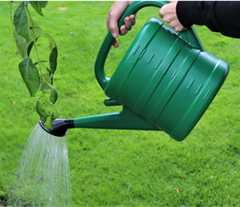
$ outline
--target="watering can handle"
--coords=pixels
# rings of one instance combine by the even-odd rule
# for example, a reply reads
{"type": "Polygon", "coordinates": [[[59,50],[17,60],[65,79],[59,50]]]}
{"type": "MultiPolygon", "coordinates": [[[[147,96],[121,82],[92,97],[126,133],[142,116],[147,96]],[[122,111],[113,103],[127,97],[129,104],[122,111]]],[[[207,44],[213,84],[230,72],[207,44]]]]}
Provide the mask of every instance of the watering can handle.
{"type": "MultiPolygon", "coordinates": [[[[101,47],[96,60],[95,67],[95,74],[98,81],[103,90],[104,90],[110,79],[110,78],[105,75],[104,69],[104,65],[108,54],[115,39],[114,38],[111,33],[111,31],[109,31],[101,47]]],[[[170,2],[166,1],[134,1],[125,11],[119,20],[118,25],[119,29],[124,23],[124,21],[125,17],[129,16],[132,14],[134,14],[139,10],[144,7],[150,6],[154,6],[160,8],[164,5],[170,2]]],[[[204,50],[193,28],[192,27],[178,34],[179,38],[180,37],[190,44],[194,47],[203,51],[204,50]]]]}

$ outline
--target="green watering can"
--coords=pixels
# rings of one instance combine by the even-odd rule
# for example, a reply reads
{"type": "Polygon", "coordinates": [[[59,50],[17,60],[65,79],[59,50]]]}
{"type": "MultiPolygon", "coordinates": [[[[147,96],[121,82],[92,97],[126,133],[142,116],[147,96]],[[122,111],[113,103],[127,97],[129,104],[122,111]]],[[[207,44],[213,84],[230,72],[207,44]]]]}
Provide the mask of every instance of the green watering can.
{"type": "MultiPolygon", "coordinates": [[[[124,57],[111,78],[106,77],[104,70],[105,61],[114,41],[111,32],[108,33],[102,45],[97,58],[95,66],[95,73],[98,81],[108,98],[103,102],[107,106],[123,105],[122,111],[112,113],[72,119],[57,119],[53,121],[53,130],[45,129],[43,124],[40,120],[40,125],[49,133],[58,136],[64,136],[69,128],[94,128],[140,130],[157,130],[166,132],[174,139],[178,141],[184,140],[197,123],[208,107],[219,90],[227,76],[229,69],[229,65],[224,61],[204,50],[193,28],[191,28],[181,33],[177,33],[157,18],[151,18],[143,27],[129,48],[124,57]]],[[[159,1],[139,1],[131,4],[119,20],[119,27],[124,24],[124,18],[135,13],[143,7],[150,6],[160,7],[169,2],[159,1]]]]}

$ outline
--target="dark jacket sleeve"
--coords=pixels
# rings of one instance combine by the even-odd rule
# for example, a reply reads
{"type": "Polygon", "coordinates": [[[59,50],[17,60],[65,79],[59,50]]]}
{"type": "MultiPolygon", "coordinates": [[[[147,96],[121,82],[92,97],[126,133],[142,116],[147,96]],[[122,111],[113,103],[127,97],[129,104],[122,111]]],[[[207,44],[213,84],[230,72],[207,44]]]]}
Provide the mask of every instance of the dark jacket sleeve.
{"type": "Polygon", "coordinates": [[[211,31],[223,33],[221,34],[231,37],[240,38],[240,1],[178,1],[176,10],[178,18],[181,24],[185,27],[190,27],[194,24],[199,25],[204,25],[208,27],[211,31]]]}

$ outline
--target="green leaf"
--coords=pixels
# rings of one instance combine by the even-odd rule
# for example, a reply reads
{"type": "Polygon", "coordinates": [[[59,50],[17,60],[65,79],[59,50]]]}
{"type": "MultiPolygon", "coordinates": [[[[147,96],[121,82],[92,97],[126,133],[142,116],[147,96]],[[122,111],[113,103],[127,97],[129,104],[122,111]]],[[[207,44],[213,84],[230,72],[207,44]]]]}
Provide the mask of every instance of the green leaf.
{"type": "Polygon", "coordinates": [[[29,57],[31,51],[34,44],[34,42],[30,42],[30,43],[27,48],[27,57],[29,57]]]}
{"type": "MultiPolygon", "coordinates": [[[[19,35],[16,31],[15,29],[14,34],[16,40],[17,46],[21,54],[23,59],[27,59],[25,58],[29,57],[30,52],[33,46],[33,41],[30,40],[28,43],[25,38],[19,35]]],[[[30,30],[31,37],[35,36],[35,37],[30,39],[34,39],[36,43],[37,39],[41,36],[41,29],[35,28],[30,30]],[[34,35],[32,34],[34,33],[34,35]],[[33,31],[34,29],[34,32],[33,31]]]]}
{"type": "Polygon", "coordinates": [[[36,42],[37,40],[42,34],[43,33],[41,27],[36,23],[38,22],[36,22],[32,20],[32,21],[29,22],[30,34],[31,41],[35,40],[34,41],[36,42]]]}
{"type": "Polygon", "coordinates": [[[50,100],[52,104],[55,104],[56,100],[57,102],[58,96],[57,92],[52,86],[51,91],[50,100]]]}
{"type": "Polygon", "coordinates": [[[25,38],[28,43],[30,40],[30,33],[29,29],[28,18],[25,8],[25,3],[27,2],[22,2],[17,9],[14,14],[14,23],[16,32],[21,36],[25,38]]]}
{"type": "Polygon", "coordinates": [[[47,37],[50,43],[50,49],[54,49],[56,47],[56,43],[54,38],[49,34],[48,33],[44,33],[44,37],[45,35],[46,39],[47,37]]]}
{"type": "Polygon", "coordinates": [[[42,9],[43,8],[45,8],[46,7],[48,2],[46,1],[30,1],[31,4],[34,9],[39,15],[43,16],[42,9]]]}
{"type": "MultiPolygon", "coordinates": [[[[49,61],[45,61],[43,60],[39,62],[41,63],[47,63],[49,61]]],[[[38,62],[36,62],[35,61],[34,65],[38,65],[40,63],[38,62]]],[[[48,71],[50,70],[48,69],[47,69],[48,71]]]]}
{"type": "Polygon", "coordinates": [[[52,114],[51,114],[46,118],[48,119],[44,122],[45,128],[46,129],[52,129],[53,128],[52,123],[53,119],[52,118],[52,114]]]}
{"type": "Polygon", "coordinates": [[[14,35],[16,39],[17,46],[21,54],[23,59],[26,59],[28,56],[27,52],[28,50],[29,42],[27,42],[25,38],[19,35],[18,34],[15,29],[14,34],[14,35]]]}
{"type": "Polygon", "coordinates": [[[54,120],[60,116],[61,114],[61,113],[57,111],[53,111],[52,116],[53,120],[54,120]]]}
{"type": "Polygon", "coordinates": [[[50,65],[51,73],[54,74],[57,68],[57,62],[58,52],[57,47],[56,47],[52,49],[49,59],[50,65]]]}
{"type": "Polygon", "coordinates": [[[47,115],[48,115],[44,107],[40,101],[37,101],[36,106],[36,110],[40,117],[43,122],[45,122],[47,119],[47,115]]]}
{"type": "Polygon", "coordinates": [[[50,69],[53,75],[55,73],[57,66],[57,61],[58,53],[57,46],[55,40],[50,34],[46,33],[44,33],[44,37],[45,35],[46,39],[47,37],[50,43],[50,49],[52,50],[49,57],[50,67],[50,69]]]}
{"type": "MultiPolygon", "coordinates": [[[[53,83],[53,77],[50,70],[47,68],[47,70],[45,74],[41,74],[43,75],[40,77],[43,81],[41,81],[40,85],[38,90],[40,91],[44,91],[48,89],[50,89],[53,87],[51,86],[53,83]]],[[[43,62],[42,60],[41,62],[43,62]]],[[[35,64],[36,66],[36,63],[35,64]]]]}
{"type": "Polygon", "coordinates": [[[19,69],[22,77],[29,91],[30,95],[30,96],[34,96],[35,94],[38,90],[40,83],[40,79],[38,70],[34,64],[32,62],[31,58],[26,58],[26,59],[22,61],[19,65],[19,69]]]}

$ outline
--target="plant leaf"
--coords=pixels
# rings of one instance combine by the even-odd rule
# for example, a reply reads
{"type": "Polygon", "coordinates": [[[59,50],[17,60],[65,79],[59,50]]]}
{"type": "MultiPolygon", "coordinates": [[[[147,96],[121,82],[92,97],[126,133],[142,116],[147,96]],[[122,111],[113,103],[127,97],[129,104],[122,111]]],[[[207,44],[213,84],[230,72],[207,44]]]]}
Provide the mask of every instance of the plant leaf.
{"type": "Polygon", "coordinates": [[[27,57],[29,57],[31,51],[34,44],[34,42],[30,42],[30,43],[27,48],[27,57]]]}
{"type": "Polygon", "coordinates": [[[46,7],[48,2],[46,1],[30,1],[31,4],[34,9],[39,15],[43,16],[42,9],[43,8],[45,8],[46,7]]]}
{"type": "Polygon", "coordinates": [[[50,69],[53,75],[55,73],[57,66],[57,61],[58,53],[57,46],[55,40],[50,34],[46,33],[44,33],[44,37],[45,35],[46,39],[47,37],[50,43],[50,49],[52,50],[49,57],[50,67],[50,69]]]}
{"type": "MultiPolygon", "coordinates": [[[[41,60],[43,61],[39,61],[42,63],[47,63],[49,61],[47,61],[41,60]]],[[[39,62],[35,62],[34,65],[38,65],[39,63],[39,62]]],[[[48,68],[47,70],[49,70],[48,68]]]]}
{"type": "Polygon", "coordinates": [[[46,129],[52,129],[53,128],[52,123],[53,119],[52,118],[52,114],[51,114],[46,118],[48,119],[44,122],[45,128],[46,129]]]}
{"type": "Polygon", "coordinates": [[[14,23],[16,32],[21,36],[25,38],[28,43],[30,40],[30,33],[29,29],[28,18],[27,14],[25,10],[25,2],[22,2],[17,9],[14,14],[14,23]]]}
{"type": "Polygon", "coordinates": [[[30,35],[31,41],[35,40],[36,42],[37,40],[42,34],[43,33],[41,28],[38,24],[38,23],[33,20],[29,22],[30,35]]]}
{"type": "Polygon", "coordinates": [[[57,63],[58,51],[56,46],[55,48],[53,48],[50,55],[49,60],[50,64],[49,62],[50,65],[51,73],[54,74],[57,68],[57,63]]]}
{"type": "Polygon", "coordinates": [[[19,69],[22,77],[29,91],[30,95],[30,96],[34,96],[35,94],[38,90],[40,83],[40,79],[38,70],[34,64],[32,62],[31,58],[25,58],[19,65],[19,69]]]}
{"type": "MultiPolygon", "coordinates": [[[[21,54],[23,59],[25,59],[30,56],[29,55],[33,45],[33,41],[31,40],[28,43],[25,38],[21,36],[14,30],[14,35],[16,40],[17,46],[21,54]]],[[[30,29],[30,34],[31,38],[30,39],[34,39],[35,41],[36,42],[39,37],[40,37],[42,32],[41,33],[41,28],[37,27],[35,27],[30,29]]]]}
{"type": "Polygon", "coordinates": [[[57,111],[53,111],[52,116],[53,120],[54,120],[60,116],[61,114],[61,113],[57,111]]]}
{"type": "Polygon", "coordinates": [[[26,59],[28,57],[27,52],[29,44],[29,42],[27,42],[25,38],[19,35],[18,34],[15,29],[14,34],[16,40],[17,46],[21,54],[23,59],[26,59]]]}
{"type": "Polygon", "coordinates": [[[50,49],[52,49],[56,47],[56,43],[54,38],[49,34],[48,33],[44,33],[44,37],[45,35],[46,39],[47,37],[50,43],[50,49]]]}
{"type": "Polygon", "coordinates": [[[52,87],[51,90],[50,100],[52,104],[56,104],[54,103],[56,102],[58,98],[58,94],[56,90],[52,87]]]}
{"type": "Polygon", "coordinates": [[[47,113],[44,107],[40,101],[37,101],[36,106],[36,110],[40,117],[43,122],[45,122],[47,119],[47,113]]]}
{"type": "MultiPolygon", "coordinates": [[[[41,74],[43,75],[39,78],[43,79],[43,81],[41,81],[38,91],[44,91],[48,89],[50,89],[53,87],[51,86],[53,83],[53,77],[50,70],[47,68],[47,70],[45,74],[41,74]]],[[[33,64],[36,65],[36,64],[37,63],[33,64]]],[[[41,62],[43,62],[42,60],[41,62]]]]}
{"type": "MultiPolygon", "coordinates": [[[[14,31],[14,35],[16,40],[17,46],[21,54],[23,59],[25,59],[30,56],[29,55],[33,45],[33,41],[31,41],[27,42],[25,38],[19,35],[16,31],[15,29],[14,31]]],[[[40,34],[39,29],[34,29],[35,38],[34,38],[36,42],[37,40],[41,35],[41,32],[40,34]]],[[[31,31],[33,30],[32,28],[31,31]]],[[[31,34],[33,33],[32,31],[31,34]]]]}

